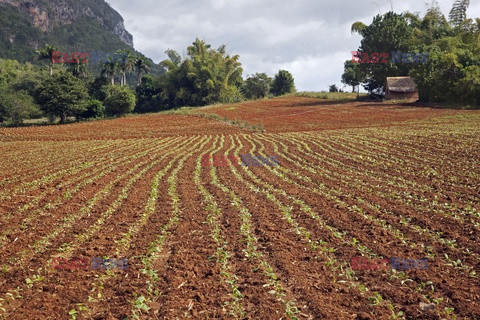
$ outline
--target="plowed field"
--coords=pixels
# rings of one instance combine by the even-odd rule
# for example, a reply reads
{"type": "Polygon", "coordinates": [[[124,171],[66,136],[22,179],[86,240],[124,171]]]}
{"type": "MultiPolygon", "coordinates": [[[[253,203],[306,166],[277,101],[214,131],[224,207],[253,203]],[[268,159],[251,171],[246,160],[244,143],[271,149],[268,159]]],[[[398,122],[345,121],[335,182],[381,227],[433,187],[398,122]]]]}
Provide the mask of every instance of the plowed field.
{"type": "Polygon", "coordinates": [[[376,104],[340,104],[305,98],[284,98],[264,101],[205,108],[201,111],[264,125],[265,133],[256,133],[202,117],[158,114],[96,122],[32,128],[0,129],[0,319],[456,319],[480,319],[480,111],[458,111],[376,104]],[[203,155],[278,155],[278,166],[202,166],[203,155]],[[352,257],[377,258],[429,259],[427,268],[365,270],[352,267],[352,257]],[[97,257],[128,259],[128,268],[60,270],[52,267],[56,257],[68,260],[97,257]]]}

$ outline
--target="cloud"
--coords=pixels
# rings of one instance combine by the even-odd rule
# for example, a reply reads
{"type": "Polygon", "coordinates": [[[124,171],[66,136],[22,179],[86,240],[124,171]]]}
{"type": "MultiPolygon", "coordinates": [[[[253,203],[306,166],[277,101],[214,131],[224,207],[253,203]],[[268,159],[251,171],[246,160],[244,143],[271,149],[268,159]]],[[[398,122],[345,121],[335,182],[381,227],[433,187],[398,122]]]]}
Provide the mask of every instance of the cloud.
{"type": "MultiPolygon", "coordinates": [[[[395,12],[407,11],[422,13],[426,10],[425,2],[416,0],[377,0],[373,2],[365,1],[339,0],[333,1],[299,0],[282,3],[272,0],[175,0],[153,1],[109,0],[110,4],[124,17],[126,29],[133,33],[135,48],[145,54],[156,62],[166,59],[165,50],[171,48],[184,55],[186,49],[197,37],[217,47],[225,43],[228,52],[238,54],[244,67],[244,75],[260,72],[266,72],[272,75],[282,68],[293,72],[298,90],[325,90],[333,83],[342,86],[340,82],[344,61],[351,58],[350,51],[356,50],[360,43],[360,36],[349,33],[352,22],[361,21],[367,24],[371,22],[374,15],[389,11],[392,3],[395,12]]],[[[480,4],[471,5],[468,12],[469,17],[480,17],[480,4]]],[[[445,15],[448,15],[452,1],[442,1],[440,6],[445,15]]]]}

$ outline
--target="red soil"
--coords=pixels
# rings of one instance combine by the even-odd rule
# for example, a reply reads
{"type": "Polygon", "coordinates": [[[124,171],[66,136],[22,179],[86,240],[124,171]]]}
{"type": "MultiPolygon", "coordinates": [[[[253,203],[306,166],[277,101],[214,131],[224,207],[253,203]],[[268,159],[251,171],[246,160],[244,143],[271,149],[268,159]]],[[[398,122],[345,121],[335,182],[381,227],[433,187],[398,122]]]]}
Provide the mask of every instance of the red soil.
{"type": "Polygon", "coordinates": [[[158,114],[60,126],[0,130],[0,299],[0,319],[132,319],[135,313],[140,319],[367,319],[391,319],[392,313],[410,319],[444,319],[454,314],[459,319],[480,319],[480,297],[480,113],[390,105],[357,103],[341,104],[306,98],[283,98],[199,109],[253,124],[263,123],[267,132],[260,134],[202,117],[158,114]],[[352,257],[429,259],[428,268],[396,272],[392,270],[351,270],[352,257]],[[78,258],[104,257],[129,260],[127,270],[56,270],[51,267],[53,257],[78,258]],[[203,154],[279,156],[277,167],[201,166],[203,154]]]}

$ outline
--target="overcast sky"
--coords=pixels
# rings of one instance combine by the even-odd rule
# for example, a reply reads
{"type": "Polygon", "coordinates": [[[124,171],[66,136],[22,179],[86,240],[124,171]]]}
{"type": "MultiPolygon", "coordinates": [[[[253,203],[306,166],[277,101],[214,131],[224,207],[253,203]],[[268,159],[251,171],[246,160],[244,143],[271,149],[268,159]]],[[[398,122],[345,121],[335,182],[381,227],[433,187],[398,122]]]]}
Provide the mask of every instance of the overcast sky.
{"type": "MultiPolygon", "coordinates": [[[[166,58],[165,49],[175,49],[182,55],[197,36],[216,48],[225,43],[228,53],[239,54],[244,70],[244,77],[255,72],[265,72],[273,76],[279,69],[289,70],[294,75],[297,89],[301,91],[316,91],[327,90],[328,85],[335,83],[342,88],[341,77],[344,61],[351,58],[351,51],[357,50],[361,39],[359,35],[350,33],[352,22],[361,21],[367,24],[371,23],[374,15],[388,12],[392,5],[395,12],[399,13],[406,10],[423,14],[431,0],[377,0],[373,1],[335,0],[296,0],[285,2],[273,0],[108,0],[106,1],[125,18],[125,27],[134,36],[134,48],[158,63],[166,58]]],[[[473,1],[467,13],[469,18],[480,17],[480,1],[473,1]]],[[[454,0],[440,0],[439,4],[444,14],[448,15],[454,0]]]]}

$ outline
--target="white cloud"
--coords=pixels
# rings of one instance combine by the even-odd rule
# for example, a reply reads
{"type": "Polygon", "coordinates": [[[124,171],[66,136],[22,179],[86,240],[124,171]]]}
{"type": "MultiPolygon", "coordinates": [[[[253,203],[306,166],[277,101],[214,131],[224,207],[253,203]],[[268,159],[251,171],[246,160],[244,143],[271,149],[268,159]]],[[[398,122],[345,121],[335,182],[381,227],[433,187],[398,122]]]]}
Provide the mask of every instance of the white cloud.
{"type": "MultiPolygon", "coordinates": [[[[197,36],[216,47],[225,44],[228,52],[238,54],[245,70],[244,75],[260,72],[266,72],[272,75],[282,68],[290,71],[294,74],[298,90],[325,90],[333,83],[342,86],[340,82],[344,61],[351,58],[350,51],[356,50],[360,43],[360,36],[350,34],[351,24],[357,20],[369,24],[375,14],[389,12],[391,5],[389,0],[364,1],[338,0],[333,1],[299,0],[281,3],[273,0],[171,0],[153,1],[109,0],[110,4],[124,17],[126,29],[133,33],[135,48],[159,63],[166,58],[164,51],[169,48],[177,50],[181,55],[197,36]]],[[[395,11],[425,12],[427,1],[409,0],[390,0],[395,11]]],[[[468,11],[468,17],[480,17],[480,3],[472,4],[468,11]]],[[[440,2],[440,6],[445,16],[449,13],[453,0],[440,2]]]]}

